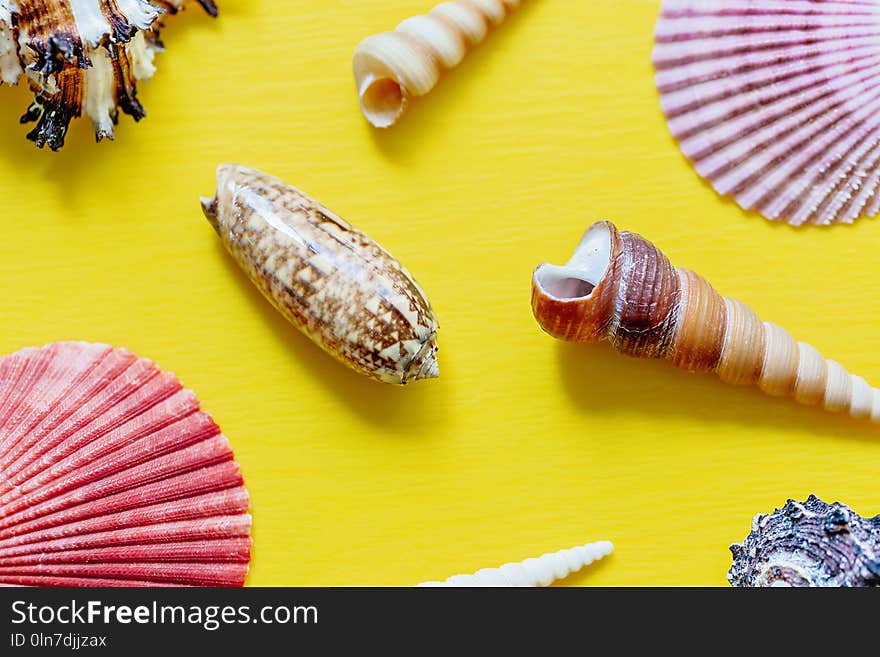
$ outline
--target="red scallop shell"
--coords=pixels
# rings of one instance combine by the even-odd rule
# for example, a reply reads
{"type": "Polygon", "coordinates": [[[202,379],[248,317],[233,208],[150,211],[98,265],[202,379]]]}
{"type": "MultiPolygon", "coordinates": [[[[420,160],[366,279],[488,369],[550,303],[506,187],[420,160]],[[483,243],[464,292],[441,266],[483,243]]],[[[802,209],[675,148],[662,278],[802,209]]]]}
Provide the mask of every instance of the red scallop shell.
{"type": "Polygon", "coordinates": [[[61,341],[40,349],[28,348],[0,359],[0,584],[35,586],[242,586],[251,556],[249,497],[229,443],[212,418],[200,408],[199,400],[173,375],[127,351],[99,344],[61,341]]]}

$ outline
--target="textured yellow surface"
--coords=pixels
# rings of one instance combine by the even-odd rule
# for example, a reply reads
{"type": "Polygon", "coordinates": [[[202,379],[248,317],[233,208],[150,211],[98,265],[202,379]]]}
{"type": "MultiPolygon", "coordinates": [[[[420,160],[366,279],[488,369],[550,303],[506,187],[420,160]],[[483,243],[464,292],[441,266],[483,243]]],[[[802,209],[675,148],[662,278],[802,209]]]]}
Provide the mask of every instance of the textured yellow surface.
{"type": "Polygon", "coordinates": [[[723,585],[730,560],[728,545],[746,536],[753,515],[809,493],[847,502],[864,514],[879,513],[880,429],[677,371],[663,363],[631,361],[602,346],[565,346],[540,333],[529,312],[529,274],[541,260],[565,261],[584,227],[604,217],[653,239],[678,265],[687,266],[867,379],[879,382],[877,258],[880,224],[869,220],[850,228],[794,230],[743,212],[702,183],[668,136],[653,86],[650,55],[657,0],[532,0],[389,133],[374,133],[359,114],[350,71],[350,55],[359,39],[430,8],[430,0],[224,1],[216,24],[194,9],[170,22],[157,76],[139,92],[150,117],[138,126],[123,117],[115,142],[96,146],[86,122],[76,123],[61,154],[34,150],[16,120],[28,102],[24,89],[0,89],[0,186],[2,193],[0,352],[59,339],[88,339],[128,347],[175,372],[198,393],[232,441],[253,497],[256,542],[250,585],[409,585],[607,537],[617,545],[616,555],[566,583],[582,585],[723,585]],[[264,168],[308,191],[382,243],[411,269],[428,293],[441,321],[441,379],[400,390],[373,383],[338,366],[274,313],[226,255],[199,209],[198,196],[212,193],[214,166],[226,160],[264,168]]]}

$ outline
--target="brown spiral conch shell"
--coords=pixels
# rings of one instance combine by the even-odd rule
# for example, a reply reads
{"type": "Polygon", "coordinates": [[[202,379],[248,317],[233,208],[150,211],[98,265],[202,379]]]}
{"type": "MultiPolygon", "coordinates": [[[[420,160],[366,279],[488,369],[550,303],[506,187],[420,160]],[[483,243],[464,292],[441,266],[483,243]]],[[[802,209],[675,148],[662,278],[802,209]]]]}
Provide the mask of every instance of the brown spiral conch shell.
{"type": "Polygon", "coordinates": [[[356,48],[353,59],[354,74],[362,113],[375,128],[386,128],[396,124],[408,107],[411,98],[426,95],[436,86],[443,72],[458,66],[470,49],[484,40],[492,27],[500,25],[511,12],[518,8],[522,0],[456,0],[439,4],[427,14],[413,17],[404,21],[392,32],[385,32],[367,37],[356,48]]]}
{"type": "Polygon", "coordinates": [[[260,291],[284,317],[340,362],[360,373],[382,382],[401,385],[418,380],[438,377],[437,340],[438,322],[424,293],[410,273],[399,262],[372,239],[304,193],[278,179],[254,169],[230,164],[218,167],[216,197],[202,200],[204,212],[225,246],[260,291]]]}
{"type": "Polygon", "coordinates": [[[849,374],[838,362],[826,360],[811,345],[795,341],[784,328],[760,320],[754,311],[741,302],[720,296],[705,279],[689,270],[674,268],[666,256],[643,236],[619,230],[608,222],[598,222],[587,231],[567,266],[540,265],[533,275],[532,308],[537,321],[546,332],[560,339],[578,342],[608,341],[620,353],[641,358],[662,358],[689,372],[716,372],[724,382],[736,385],[756,385],[768,395],[793,397],[805,406],[821,404],[829,411],[849,413],[852,417],[880,422],[880,390],[871,387],[863,378],[849,374]]]}
{"type": "Polygon", "coordinates": [[[840,503],[828,504],[812,494],[803,504],[791,499],[782,507],[771,514],[759,514],[753,520],[751,532],[743,542],[730,546],[734,561],[727,578],[734,587],[880,587],[880,516],[864,519],[846,505],[840,503]]]}
{"type": "MultiPolygon", "coordinates": [[[[179,11],[188,0],[0,0],[0,83],[15,85],[25,76],[36,98],[21,119],[22,123],[36,122],[36,127],[26,136],[40,147],[47,145],[53,150],[61,149],[71,120],[86,114],[93,123],[97,142],[105,138],[112,139],[120,110],[138,121],[147,115],[137,98],[137,83],[151,78],[155,72],[154,55],[164,49],[159,37],[162,15],[179,11]]],[[[217,7],[212,0],[197,0],[211,16],[217,16],[217,7]]]]}

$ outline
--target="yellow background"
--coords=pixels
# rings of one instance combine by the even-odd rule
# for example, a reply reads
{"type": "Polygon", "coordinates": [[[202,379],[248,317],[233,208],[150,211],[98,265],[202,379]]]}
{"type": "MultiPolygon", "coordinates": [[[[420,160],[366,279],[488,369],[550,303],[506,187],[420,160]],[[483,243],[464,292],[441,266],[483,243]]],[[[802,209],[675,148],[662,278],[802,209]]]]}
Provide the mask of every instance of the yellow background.
{"type": "Polygon", "coordinates": [[[880,381],[877,266],[880,226],[870,219],[848,228],[794,230],[743,212],[702,183],[670,138],[657,103],[650,57],[658,0],[532,0],[498,30],[391,132],[372,132],[359,113],[350,68],[352,49],[361,38],[430,8],[430,0],[225,0],[216,23],[194,9],[170,20],[156,78],[139,90],[150,117],[137,127],[124,116],[114,142],[95,146],[87,120],[75,122],[62,153],[36,151],[16,122],[29,100],[25,89],[0,88],[0,217],[0,353],[61,339],[85,339],[125,346],[175,372],[197,393],[231,439],[253,498],[255,550],[249,585],[410,585],[607,537],[616,543],[616,555],[566,582],[579,585],[724,585],[731,544],[747,535],[752,516],[813,492],[871,515],[880,511],[877,481],[880,441],[877,428],[724,385],[712,376],[688,376],[663,363],[626,360],[605,347],[561,345],[539,331],[529,310],[530,274],[538,262],[566,260],[585,226],[604,217],[654,240],[679,265],[689,267],[869,380],[880,381]],[[441,321],[441,379],[401,389],[374,384],[334,363],[276,314],[226,255],[199,208],[198,196],[213,193],[215,165],[228,160],[262,168],[300,186],[382,243],[416,274],[441,321]]]}

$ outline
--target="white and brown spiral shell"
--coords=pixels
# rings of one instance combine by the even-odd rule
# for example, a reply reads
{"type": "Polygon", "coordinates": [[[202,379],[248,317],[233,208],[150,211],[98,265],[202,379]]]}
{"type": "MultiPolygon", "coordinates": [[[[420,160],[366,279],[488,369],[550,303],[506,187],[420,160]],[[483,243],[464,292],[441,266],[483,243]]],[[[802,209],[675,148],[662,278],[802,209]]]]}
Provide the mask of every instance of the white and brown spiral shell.
{"type": "MultiPolygon", "coordinates": [[[[147,115],[137,98],[137,82],[151,78],[155,71],[153,58],[163,47],[158,35],[163,14],[178,12],[188,0],[0,0],[0,82],[15,86],[23,76],[27,79],[36,99],[21,118],[22,123],[36,122],[36,126],[27,136],[40,147],[47,145],[53,150],[61,149],[71,120],[86,114],[93,123],[97,140],[112,138],[120,110],[138,121],[147,115]]],[[[217,16],[217,7],[212,0],[197,0],[211,16],[217,16]]]]}
{"type": "Polygon", "coordinates": [[[375,127],[386,128],[395,124],[407,109],[410,98],[426,95],[435,87],[442,73],[457,66],[471,48],[483,41],[491,28],[501,24],[505,18],[521,4],[521,0],[457,0],[438,4],[429,14],[412,17],[404,21],[392,32],[385,32],[367,37],[356,48],[353,60],[354,74],[362,111],[369,122],[375,127]]]}
{"type": "Polygon", "coordinates": [[[288,320],[339,361],[376,380],[397,385],[439,376],[437,357],[437,320],[425,295],[410,273],[375,241],[302,192],[276,178],[251,168],[227,164],[217,168],[217,193],[214,199],[203,199],[203,209],[226,247],[256,286],[288,320]]]}
{"type": "Polygon", "coordinates": [[[793,397],[805,405],[821,405],[831,412],[848,412],[852,417],[880,422],[880,390],[873,388],[861,377],[849,374],[838,362],[824,359],[811,345],[797,341],[782,327],[760,320],[756,313],[742,302],[721,296],[705,279],[690,270],[676,269],[660,250],[640,235],[619,230],[609,222],[598,222],[587,231],[567,266],[540,265],[533,275],[532,310],[541,327],[556,338],[579,342],[609,341],[620,353],[642,358],[665,358],[681,369],[696,372],[716,372],[724,382],[736,385],[756,385],[768,395],[793,397]]]}

